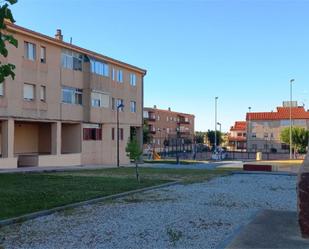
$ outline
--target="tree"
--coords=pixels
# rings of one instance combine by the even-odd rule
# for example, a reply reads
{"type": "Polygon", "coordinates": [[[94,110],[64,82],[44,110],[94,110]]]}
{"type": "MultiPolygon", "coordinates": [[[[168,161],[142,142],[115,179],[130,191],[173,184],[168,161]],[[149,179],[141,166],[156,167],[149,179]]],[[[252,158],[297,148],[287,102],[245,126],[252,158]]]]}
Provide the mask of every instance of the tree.
{"type": "MultiPolygon", "coordinates": [[[[305,153],[306,149],[306,148],[308,145],[309,131],[304,128],[300,127],[292,127],[292,148],[301,153],[305,153]]],[[[282,142],[290,145],[290,129],[291,128],[287,127],[283,129],[280,134],[280,138],[282,142]]]]}
{"type": "MultiPolygon", "coordinates": [[[[0,53],[3,57],[7,57],[8,55],[8,51],[6,47],[6,43],[8,43],[16,47],[17,49],[18,45],[18,41],[11,35],[6,32],[7,26],[6,28],[5,20],[7,20],[13,23],[15,22],[11,11],[9,8],[9,4],[13,5],[13,4],[17,3],[17,0],[4,0],[5,4],[3,4],[0,8],[0,53]]],[[[9,64],[4,64],[0,65],[0,84],[4,81],[6,77],[11,76],[13,80],[15,76],[15,74],[13,70],[15,69],[15,65],[8,63],[9,64]]]]}
{"type": "MultiPolygon", "coordinates": [[[[208,130],[207,133],[207,138],[211,146],[214,146],[215,142],[215,131],[211,130],[208,130]]],[[[221,132],[219,131],[218,130],[216,134],[217,146],[219,146],[221,144],[222,140],[221,132]]]]}
{"type": "Polygon", "coordinates": [[[138,182],[140,182],[139,174],[138,169],[138,161],[143,152],[142,152],[136,138],[135,137],[128,141],[128,143],[126,148],[127,156],[131,159],[129,160],[133,160],[135,164],[136,177],[138,182]]]}
{"type": "Polygon", "coordinates": [[[151,135],[150,135],[148,122],[145,120],[144,119],[143,132],[143,142],[144,144],[148,144],[150,143],[151,135]]]}
{"type": "Polygon", "coordinates": [[[197,131],[196,133],[195,131],[195,140],[197,144],[204,144],[205,138],[206,136],[206,132],[201,132],[197,131]]]}

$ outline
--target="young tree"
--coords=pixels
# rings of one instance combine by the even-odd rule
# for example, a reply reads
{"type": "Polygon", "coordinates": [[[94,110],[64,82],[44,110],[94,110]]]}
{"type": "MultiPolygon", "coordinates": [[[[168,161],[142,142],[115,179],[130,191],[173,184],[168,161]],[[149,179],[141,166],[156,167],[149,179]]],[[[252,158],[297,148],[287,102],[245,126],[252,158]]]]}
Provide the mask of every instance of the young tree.
{"type": "Polygon", "coordinates": [[[197,144],[204,144],[204,139],[206,136],[206,132],[202,132],[198,131],[196,132],[195,133],[195,140],[197,144]]]}
{"type": "MultiPolygon", "coordinates": [[[[18,41],[11,35],[6,32],[7,26],[6,28],[5,20],[7,20],[13,23],[15,22],[11,11],[9,8],[9,4],[13,5],[18,1],[16,0],[3,0],[4,4],[0,6],[0,53],[3,57],[7,57],[8,55],[8,51],[6,47],[6,43],[8,43],[16,47],[18,47],[18,41]]],[[[15,69],[15,65],[8,63],[10,64],[4,64],[0,65],[0,83],[4,81],[6,77],[11,76],[13,80],[15,76],[15,74],[13,70],[15,69]]]]}
{"type": "MultiPolygon", "coordinates": [[[[214,146],[215,142],[215,131],[211,130],[208,130],[207,133],[207,138],[211,146],[214,146]]],[[[221,144],[222,140],[221,132],[219,131],[218,130],[216,136],[217,140],[216,138],[217,142],[217,146],[219,146],[221,144]]]]}
{"type": "MultiPolygon", "coordinates": [[[[296,151],[304,153],[308,144],[309,131],[304,128],[298,127],[292,127],[292,146],[296,151]]],[[[290,145],[290,129],[291,128],[287,127],[283,129],[280,134],[280,138],[282,142],[290,145]]]]}
{"type": "Polygon", "coordinates": [[[145,120],[144,119],[143,132],[143,142],[144,144],[148,144],[150,142],[151,136],[149,130],[148,122],[145,120]]]}
{"type": "Polygon", "coordinates": [[[127,155],[130,159],[134,161],[135,165],[136,177],[138,182],[140,182],[139,174],[138,169],[138,161],[143,152],[142,151],[140,148],[140,146],[138,143],[136,138],[134,137],[133,139],[129,140],[126,149],[127,155]]]}

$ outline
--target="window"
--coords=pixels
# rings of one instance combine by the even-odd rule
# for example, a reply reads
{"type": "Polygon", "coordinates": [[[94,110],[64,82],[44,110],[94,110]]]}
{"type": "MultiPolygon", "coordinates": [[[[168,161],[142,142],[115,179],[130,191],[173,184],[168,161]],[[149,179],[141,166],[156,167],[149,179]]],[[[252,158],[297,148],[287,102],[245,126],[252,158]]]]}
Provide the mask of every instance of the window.
{"type": "Polygon", "coordinates": [[[107,63],[96,60],[92,58],[90,60],[90,64],[91,72],[96,74],[108,77],[109,75],[109,65],[107,63]]]}
{"type": "Polygon", "coordinates": [[[46,87],[44,86],[40,86],[40,100],[42,101],[46,101],[46,87]]]}
{"type": "Polygon", "coordinates": [[[36,45],[32,43],[28,42],[24,42],[24,55],[26,59],[34,61],[36,58],[36,45]]]}
{"type": "Polygon", "coordinates": [[[237,136],[240,137],[242,136],[242,133],[237,133],[237,136]]]}
{"type": "Polygon", "coordinates": [[[66,87],[62,87],[62,102],[64,103],[73,104],[77,104],[82,105],[82,91],[81,89],[66,87]]]}
{"type": "Polygon", "coordinates": [[[115,81],[115,70],[116,69],[112,68],[112,80],[115,81]]]}
{"type": "Polygon", "coordinates": [[[252,138],[256,138],[256,133],[252,133],[252,138]]]}
{"type": "Polygon", "coordinates": [[[132,73],[130,75],[130,85],[132,86],[136,86],[136,75],[132,73]]]}
{"type": "Polygon", "coordinates": [[[34,92],[35,86],[31,84],[24,83],[24,99],[29,101],[34,100],[34,92]]]}
{"type": "Polygon", "coordinates": [[[157,119],[159,122],[160,120],[160,116],[158,114],[157,119]]]}
{"type": "Polygon", "coordinates": [[[4,84],[2,81],[0,84],[0,96],[3,96],[4,94],[4,84]]]}
{"type": "Polygon", "coordinates": [[[264,138],[268,138],[268,133],[264,133],[264,138]]]}
{"type": "Polygon", "coordinates": [[[111,133],[112,140],[115,140],[115,128],[112,128],[111,133]]]}
{"type": "Polygon", "coordinates": [[[166,119],[167,123],[169,121],[169,117],[167,115],[166,119]]]}
{"type": "Polygon", "coordinates": [[[85,125],[85,127],[83,129],[83,139],[86,140],[102,140],[102,129],[100,125],[98,124],[87,124],[89,125],[85,125]]]}
{"type": "Polygon", "coordinates": [[[118,70],[117,73],[117,81],[121,83],[123,82],[123,74],[122,70],[118,70]]]}
{"type": "Polygon", "coordinates": [[[252,144],[252,148],[253,150],[257,150],[257,144],[252,144]]]}
{"type": "Polygon", "coordinates": [[[115,98],[112,97],[112,110],[115,110],[116,108],[116,102],[115,98]]]}
{"type": "Polygon", "coordinates": [[[40,62],[42,63],[46,63],[46,48],[42,46],[41,45],[40,54],[40,62]]]}
{"type": "Polygon", "coordinates": [[[136,102],[135,101],[131,101],[130,104],[130,110],[132,113],[136,113],[136,102]]]}
{"type": "Polygon", "coordinates": [[[267,145],[269,144],[264,144],[264,150],[267,151],[269,146],[267,145]]]}
{"type": "MultiPolygon", "coordinates": [[[[118,109],[116,108],[122,104],[123,106],[124,104],[124,100],[122,99],[118,99],[116,100],[116,104],[115,108],[118,109]]],[[[124,107],[120,107],[122,108],[119,108],[119,111],[124,111],[124,107]]]]}
{"type": "Polygon", "coordinates": [[[109,95],[105,94],[105,93],[93,91],[91,94],[91,101],[92,107],[101,107],[108,108],[109,106],[109,95]]]}
{"type": "Polygon", "coordinates": [[[166,129],[167,131],[168,134],[170,130],[169,128],[166,129]]]}
{"type": "Polygon", "coordinates": [[[63,68],[71,69],[79,71],[82,71],[83,57],[84,56],[80,54],[72,51],[70,50],[64,49],[62,50],[61,59],[61,63],[63,68]]]}
{"type": "Polygon", "coordinates": [[[120,136],[120,140],[123,140],[124,138],[124,129],[122,128],[119,129],[120,136]]]}

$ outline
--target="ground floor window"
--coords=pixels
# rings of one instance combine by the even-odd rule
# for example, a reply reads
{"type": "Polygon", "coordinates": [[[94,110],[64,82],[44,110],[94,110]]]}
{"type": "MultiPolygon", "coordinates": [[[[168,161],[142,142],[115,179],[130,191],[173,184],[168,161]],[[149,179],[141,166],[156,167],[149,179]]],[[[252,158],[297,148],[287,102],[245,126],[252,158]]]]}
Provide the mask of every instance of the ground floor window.
{"type": "Polygon", "coordinates": [[[89,125],[85,125],[83,129],[83,139],[86,140],[102,140],[102,127],[100,125],[90,124],[89,125]]]}

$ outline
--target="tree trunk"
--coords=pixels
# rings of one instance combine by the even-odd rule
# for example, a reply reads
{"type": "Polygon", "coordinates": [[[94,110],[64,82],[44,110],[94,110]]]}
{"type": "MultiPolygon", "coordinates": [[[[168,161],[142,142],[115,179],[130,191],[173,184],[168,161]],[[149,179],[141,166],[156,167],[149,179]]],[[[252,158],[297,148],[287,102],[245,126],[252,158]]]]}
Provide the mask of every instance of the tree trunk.
{"type": "Polygon", "coordinates": [[[135,165],[136,177],[137,181],[140,182],[139,174],[138,169],[138,165],[137,161],[135,161],[135,165]]]}

